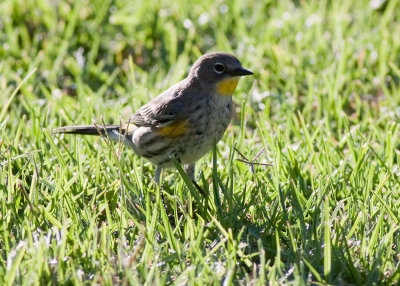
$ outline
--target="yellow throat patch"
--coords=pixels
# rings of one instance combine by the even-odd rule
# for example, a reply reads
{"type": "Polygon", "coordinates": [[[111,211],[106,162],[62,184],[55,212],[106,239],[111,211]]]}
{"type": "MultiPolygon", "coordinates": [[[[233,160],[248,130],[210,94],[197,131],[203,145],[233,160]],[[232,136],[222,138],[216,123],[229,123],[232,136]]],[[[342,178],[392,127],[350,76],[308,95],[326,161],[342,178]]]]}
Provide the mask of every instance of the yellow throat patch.
{"type": "Polygon", "coordinates": [[[157,128],[157,132],[160,136],[171,137],[178,137],[185,134],[188,129],[188,123],[186,120],[180,119],[182,120],[177,120],[169,125],[164,127],[157,128]]]}
{"type": "Polygon", "coordinates": [[[238,77],[233,77],[225,79],[218,83],[217,86],[216,90],[218,94],[222,95],[229,96],[233,94],[239,81],[240,77],[236,76],[238,77]]]}

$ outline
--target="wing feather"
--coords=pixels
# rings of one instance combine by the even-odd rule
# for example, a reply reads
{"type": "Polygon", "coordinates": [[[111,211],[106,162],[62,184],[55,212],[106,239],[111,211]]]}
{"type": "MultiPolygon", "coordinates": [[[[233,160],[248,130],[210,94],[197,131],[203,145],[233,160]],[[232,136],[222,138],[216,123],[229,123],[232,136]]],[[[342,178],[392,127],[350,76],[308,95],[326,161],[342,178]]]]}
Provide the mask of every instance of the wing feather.
{"type": "Polygon", "coordinates": [[[129,119],[129,123],[132,123],[139,127],[164,127],[169,125],[181,116],[184,107],[184,103],[183,99],[179,97],[180,93],[179,90],[175,92],[168,90],[163,93],[142,107],[133,114],[129,119]]]}

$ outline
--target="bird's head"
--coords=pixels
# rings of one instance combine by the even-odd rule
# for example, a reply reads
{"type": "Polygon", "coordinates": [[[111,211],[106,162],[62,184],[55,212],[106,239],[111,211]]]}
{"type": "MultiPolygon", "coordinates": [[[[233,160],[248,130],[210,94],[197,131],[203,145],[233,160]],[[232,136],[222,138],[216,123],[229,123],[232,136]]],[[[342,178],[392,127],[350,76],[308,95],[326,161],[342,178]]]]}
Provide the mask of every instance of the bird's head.
{"type": "Polygon", "coordinates": [[[252,72],[242,67],[242,65],[236,57],[230,54],[223,52],[212,52],[214,53],[209,53],[202,56],[198,59],[190,70],[189,77],[193,77],[197,78],[201,85],[206,88],[211,89],[221,95],[231,96],[235,90],[238,82],[241,76],[252,75],[252,72]]]}

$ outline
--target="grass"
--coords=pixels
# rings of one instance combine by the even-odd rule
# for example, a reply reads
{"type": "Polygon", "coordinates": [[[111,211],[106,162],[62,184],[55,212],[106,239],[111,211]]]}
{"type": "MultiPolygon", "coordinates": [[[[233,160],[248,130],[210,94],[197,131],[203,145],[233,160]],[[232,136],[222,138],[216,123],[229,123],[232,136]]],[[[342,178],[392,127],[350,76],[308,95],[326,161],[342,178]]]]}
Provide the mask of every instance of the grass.
{"type": "Polygon", "coordinates": [[[400,1],[388,0],[376,8],[377,1],[191,1],[93,1],[7,0],[0,3],[0,278],[1,284],[165,284],[280,284],[395,285],[400,281],[400,227],[398,211],[400,207],[399,133],[400,111],[400,33],[400,1]],[[164,209],[159,189],[151,182],[155,168],[126,148],[91,137],[59,136],[48,133],[54,128],[66,125],[124,121],[131,112],[185,76],[189,67],[200,54],[215,50],[233,52],[255,76],[242,79],[235,94],[235,116],[223,139],[213,151],[198,163],[197,178],[209,195],[205,197],[198,193],[181,171],[163,172],[164,209]],[[234,151],[234,146],[250,159],[265,146],[259,162],[274,163],[273,167],[256,166],[254,175],[234,151]]]}

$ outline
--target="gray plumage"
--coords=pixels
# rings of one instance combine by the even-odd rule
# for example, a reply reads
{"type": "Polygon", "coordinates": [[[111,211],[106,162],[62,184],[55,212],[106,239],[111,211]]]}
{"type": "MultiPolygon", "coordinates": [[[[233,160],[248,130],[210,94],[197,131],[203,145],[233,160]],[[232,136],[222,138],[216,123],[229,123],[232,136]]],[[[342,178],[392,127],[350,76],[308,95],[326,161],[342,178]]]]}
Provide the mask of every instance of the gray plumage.
{"type": "Polygon", "coordinates": [[[102,126],[70,126],[58,128],[55,133],[62,133],[96,135],[106,135],[114,141],[120,141],[123,137],[123,143],[132,148],[136,154],[145,158],[157,166],[155,180],[158,184],[162,168],[173,167],[170,157],[175,157],[177,161],[183,164],[190,179],[194,180],[195,162],[212,149],[214,140],[218,142],[228,126],[232,116],[232,94],[235,88],[239,76],[250,75],[250,71],[244,69],[239,61],[232,55],[221,52],[217,52],[204,55],[197,60],[190,71],[188,77],[165,91],[137,110],[129,119],[127,124],[123,126],[116,125],[102,126]],[[233,89],[228,87],[228,94],[219,94],[218,83],[234,78],[233,89]]]}

